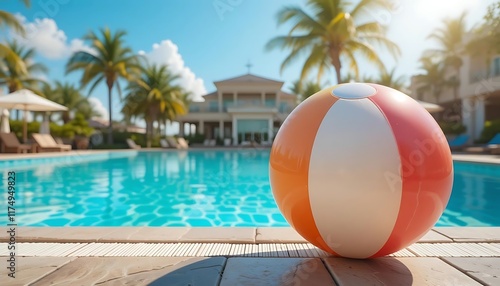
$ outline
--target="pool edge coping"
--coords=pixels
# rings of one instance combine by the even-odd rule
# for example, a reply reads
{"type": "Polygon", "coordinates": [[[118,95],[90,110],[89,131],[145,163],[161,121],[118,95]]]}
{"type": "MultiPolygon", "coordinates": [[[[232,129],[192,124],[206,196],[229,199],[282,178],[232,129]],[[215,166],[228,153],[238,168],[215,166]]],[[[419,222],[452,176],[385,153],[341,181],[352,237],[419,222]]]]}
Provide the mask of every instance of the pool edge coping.
{"type": "MultiPolygon", "coordinates": [[[[290,227],[32,227],[16,226],[16,242],[34,242],[39,243],[43,242],[60,243],[90,243],[94,242],[109,243],[248,243],[252,244],[267,243],[303,243],[308,242],[290,227]]],[[[434,227],[416,243],[454,243],[458,242],[479,243],[500,243],[500,227],[434,227]]],[[[9,242],[9,226],[1,226],[0,231],[0,242],[9,242]]]]}
{"type": "MultiPolygon", "coordinates": [[[[238,151],[261,150],[270,150],[270,147],[254,148],[221,147],[194,147],[184,150],[168,148],[155,148],[133,149],[87,150],[74,150],[67,152],[28,153],[26,154],[0,153],[0,161],[41,158],[51,158],[68,156],[89,155],[94,154],[105,153],[128,152],[178,152],[201,151],[238,151]]],[[[500,164],[500,156],[488,154],[474,154],[452,153],[453,161],[483,163],[496,164],[500,164]]]]}

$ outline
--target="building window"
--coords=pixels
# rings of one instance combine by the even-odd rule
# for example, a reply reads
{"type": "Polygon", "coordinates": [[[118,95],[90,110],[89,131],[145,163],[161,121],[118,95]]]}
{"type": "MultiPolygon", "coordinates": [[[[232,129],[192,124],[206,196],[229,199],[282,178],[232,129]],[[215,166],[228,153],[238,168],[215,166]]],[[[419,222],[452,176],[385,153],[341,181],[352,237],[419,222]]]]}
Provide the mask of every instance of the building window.
{"type": "Polygon", "coordinates": [[[265,106],[268,107],[275,107],[276,105],[276,101],[273,97],[273,99],[266,99],[265,102],[265,106]]]}
{"type": "Polygon", "coordinates": [[[255,142],[260,143],[263,141],[267,141],[268,139],[269,124],[267,119],[237,119],[237,124],[238,144],[244,141],[249,142],[255,142]]]}
{"type": "Polygon", "coordinates": [[[189,112],[200,112],[200,107],[198,106],[189,106],[189,112]]]}
{"type": "Polygon", "coordinates": [[[218,102],[216,101],[212,101],[210,102],[209,103],[209,111],[212,112],[216,112],[220,111],[218,109],[218,102]]]}
{"type": "Polygon", "coordinates": [[[288,104],[286,102],[282,102],[280,103],[279,112],[281,113],[285,113],[289,111],[288,104]]]}
{"type": "Polygon", "coordinates": [[[231,99],[224,99],[223,102],[223,108],[226,113],[227,111],[227,109],[234,106],[234,101],[231,99]]]}
{"type": "Polygon", "coordinates": [[[492,72],[493,77],[500,76],[500,57],[496,57],[493,61],[492,72]]]}

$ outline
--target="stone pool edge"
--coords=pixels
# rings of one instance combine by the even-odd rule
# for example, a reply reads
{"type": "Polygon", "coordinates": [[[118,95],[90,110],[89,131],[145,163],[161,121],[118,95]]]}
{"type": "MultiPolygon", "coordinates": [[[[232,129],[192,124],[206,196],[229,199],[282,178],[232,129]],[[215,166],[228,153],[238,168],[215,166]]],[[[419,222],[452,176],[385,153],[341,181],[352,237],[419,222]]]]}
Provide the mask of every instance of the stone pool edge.
{"type": "MultiPolygon", "coordinates": [[[[256,243],[303,243],[307,242],[291,227],[163,227],[22,227],[16,227],[16,242],[30,242],[87,243],[98,242],[121,243],[256,243]]],[[[500,242],[500,227],[435,227],[417,242],[422,243],[471,242],[484,242],[495,243],[500,242]]],[[[9,242],[8,227],[0,227],[0,242],[9,242]]]]}

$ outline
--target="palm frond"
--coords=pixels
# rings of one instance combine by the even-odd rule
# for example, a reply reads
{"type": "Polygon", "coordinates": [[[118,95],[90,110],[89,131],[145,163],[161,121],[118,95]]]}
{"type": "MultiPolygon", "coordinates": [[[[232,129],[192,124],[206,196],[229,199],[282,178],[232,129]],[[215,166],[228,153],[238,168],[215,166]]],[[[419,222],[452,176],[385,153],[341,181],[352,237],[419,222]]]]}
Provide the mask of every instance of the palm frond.
{"type": "Polygon", "coordinates": [[[24,28],[17,18],[12,14],[6,11],[2,10],[0,10],[0,28],[6,27],[10,27],[11,28],[17,33],[21,35],[25,35],[25,30],[24,28]]]}

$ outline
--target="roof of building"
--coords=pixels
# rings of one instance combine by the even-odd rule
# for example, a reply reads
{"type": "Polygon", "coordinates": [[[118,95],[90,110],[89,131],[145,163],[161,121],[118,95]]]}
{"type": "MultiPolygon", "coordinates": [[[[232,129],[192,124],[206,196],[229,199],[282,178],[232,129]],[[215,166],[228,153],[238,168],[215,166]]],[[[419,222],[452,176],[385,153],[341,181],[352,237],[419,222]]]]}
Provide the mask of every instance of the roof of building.
{"type": "Polygon", "coordinates": [[[251,74],[246,74],[240,76],[214,82],[215,84],[220,83],[224,83],[231,82],[235,83],[240,82],[249,82],[268,83],[278,83],[282,84],[284,82],[280,81],[274,80],[267,78],[262,77],[251,74]]]}
{"type": "Polygon", "coordinates": [[[297,95],[296,95],[282,91],[281,90],[281,94],[282,96],[293,97],[297,97],[297,95]]]}
{"type": "Polygon", "coordinates": [[[203,95],[203,97],[208,97],[206,96],[210,97],[213,96],[217,96],[217,92],[215,92],[217,91],[213,92],[203,95]]]}

